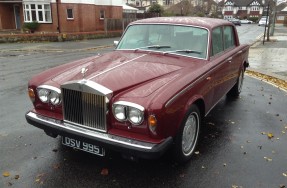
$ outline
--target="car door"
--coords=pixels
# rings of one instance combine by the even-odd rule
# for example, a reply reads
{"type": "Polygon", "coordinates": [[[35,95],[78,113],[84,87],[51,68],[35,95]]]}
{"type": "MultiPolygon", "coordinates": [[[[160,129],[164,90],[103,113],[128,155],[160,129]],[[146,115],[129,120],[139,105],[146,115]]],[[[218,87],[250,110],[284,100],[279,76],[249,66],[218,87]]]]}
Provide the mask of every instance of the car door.
{"type": "Polygon", "coordinates": [[[218,27],[212,30],[211,45],[211,55],[210,62],[212,63],[212,67],[211,69],[212,71],[210,75],[212,82],[214,92],[213,101],[213,105],[217,103],[222,97],[226,92],[224,89],[225,88],[226,80],[229,75],[229,71],[230,67],[229,66],[231,58],[227,56],[226,55],[224,50],[223,27],[218,27]]]}
{"type": "Polygon", "coordinates": [[[239,72],[239,67],[241,60],[241,55],[242,51],[238,51],[238,49],[236,46],[234,27],[232,26],[224,26],[223,29],[224,50],[224,55],[226,56],[227,64],[225,64],[226,73],[224,79],[224,81],[221,86],[221,89],[225,91],[226,92],[230,90],[234,85],[236,82],[239,72]]]}

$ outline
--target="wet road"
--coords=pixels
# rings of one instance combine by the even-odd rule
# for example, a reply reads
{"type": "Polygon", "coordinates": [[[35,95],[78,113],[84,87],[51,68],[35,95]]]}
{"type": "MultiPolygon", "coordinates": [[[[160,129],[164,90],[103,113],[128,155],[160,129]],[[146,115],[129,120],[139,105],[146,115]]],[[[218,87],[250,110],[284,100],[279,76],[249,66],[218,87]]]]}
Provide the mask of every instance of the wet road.
{"type": "MultiPolygon", "coordinates": [[[[160,159],[155,161],[142,160],[135,162],[122,159],[120,155],[116,153],[107,152],[107,157],[102,158],[86,153],[63,147],[59,138],[55,139],[46,136],[44,132],[27,124],[24,118],[24,113],[32,106],[26,94],[27,82],[31,76],[46,69],[65,62],[93,55],[97,50],[86,51],[72,51],[56,52],[50,51],[42,52],[38,51],[8,52],[3,52],[0,58],[0,99],[1,103],[0,118],[0,174],[0,187],[103,187],[241,187],[274,187],[287,186],[287,167],[286,163],[287,155],[287,119],[286,115],[287,93],[261,81],[246,76],[241,97],[235,100],[223,98],[207,117],[202,129],[202,136],[198,148],[199,154],[193,156],[192,160],[184,165],[179,165],[173,162],[168,153],[160,159]],[[11,176],[3,178],[2,172],[9,172],[11,176]]],[[[238,27],[239,33],[247,27],[238,27]]],[[[6,49],[12,46],[5,46],[6,49]]],[[[14,44],[20,48],[19,44],[14,44]]]]}

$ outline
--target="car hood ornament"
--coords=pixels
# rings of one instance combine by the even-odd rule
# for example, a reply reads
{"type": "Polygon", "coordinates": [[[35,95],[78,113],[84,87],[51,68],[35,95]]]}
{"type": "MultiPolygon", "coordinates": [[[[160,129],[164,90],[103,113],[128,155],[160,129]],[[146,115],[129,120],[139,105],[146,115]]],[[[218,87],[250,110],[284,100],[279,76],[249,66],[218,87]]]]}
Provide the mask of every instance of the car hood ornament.
{"type": "Polygon", "coordinates": [[[84,68],[81,69],[82,78],[85,79],[86,71],[87,73],[88,69],[84,67],[84,68]]]}

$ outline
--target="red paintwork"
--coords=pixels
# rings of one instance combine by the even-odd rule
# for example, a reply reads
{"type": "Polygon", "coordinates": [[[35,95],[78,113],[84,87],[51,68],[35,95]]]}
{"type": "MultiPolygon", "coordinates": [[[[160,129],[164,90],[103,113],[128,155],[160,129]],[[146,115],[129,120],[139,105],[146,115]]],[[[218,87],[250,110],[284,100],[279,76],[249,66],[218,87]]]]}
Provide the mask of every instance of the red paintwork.
{"type": "MultiPolygon", "coordinates": [[[[41,84],[50,85],[57,87],[68,81],[82,79],[81,69],[84,67],[88,69],[85,78],[93,81],[108,88],[113,91],[113,95],[110,101],[110,107],[115,102],[121,100],[137,103],[145,108],[145,120],[140,126],[133,126],[128,122],[123,123],[116,121],[112,114],[108,114],[109,129],[109,133],[135,139],[157,143],[161,142],[166,137],[175,135],[186,112],[191,104],[198,100],[202,100],[204,103],[203,111],[205,115],[217,102],[221,97],[225,95],[236,82],[240,69],[247,60],[248,52],[248,45],[239,45],[239,41],[235,27],[228,21],[204,18],[153,18],[135,22],[134,24],[153,23],[168,23],[175,24],[194,25],[206,28],[211,31],[215,26],[228,25],[233,27],[234,31],[236,47],[227,51],[219,56],[209,57],[205,60],[171,54],[165,54],[154,52],[140,51],[123,51],[119,50],[99,56],[88,58],[54,68],[36,76],[29,83],[29,87],[34,89],[41,84]],[[158,123],[157,135],[153,135],[148,129],[146,119],[151,114],[156,116],[158,123]],[[191,84],[195,84],[175,99],[175,101],[166,106],[167,102],[191,84]],[[229,57],[232,57],[232,63],[226,61],[229,57]],[[238,54],[239,50],[243,52],[238,54]]],[[[54,118],[61,119],[61,106],[53,109],[36,99],[34,106],[37,113],[54,118]]],[[[209,44],[211,44],[211,35],[210,40],[209,44]]]]}

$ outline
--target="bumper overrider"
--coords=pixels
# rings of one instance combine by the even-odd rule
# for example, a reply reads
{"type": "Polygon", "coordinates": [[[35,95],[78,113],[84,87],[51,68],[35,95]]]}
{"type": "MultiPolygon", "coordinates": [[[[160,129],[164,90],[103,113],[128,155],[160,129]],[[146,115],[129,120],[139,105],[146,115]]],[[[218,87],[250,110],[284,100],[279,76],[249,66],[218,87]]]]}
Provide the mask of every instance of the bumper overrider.
{"type": "Polygon", "coordinates": [[[167,137],[161,144],[156,144],[134,140],[101,132],[91,131],[83,128],[77,127],[63,121],[57,120],[40,115],[30,111],[31,112],[27,112],[25,116],[28,123],[34,126],[44,130],[48,135],[58,135],[70,137],[93,144],[103,147],[107,149],[113,150],[124,154],[142,158],[151,159],[157,158],[161,156],[171,145],[173,141],[172,137],[167,137]]]}

